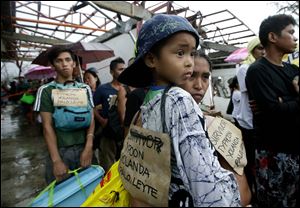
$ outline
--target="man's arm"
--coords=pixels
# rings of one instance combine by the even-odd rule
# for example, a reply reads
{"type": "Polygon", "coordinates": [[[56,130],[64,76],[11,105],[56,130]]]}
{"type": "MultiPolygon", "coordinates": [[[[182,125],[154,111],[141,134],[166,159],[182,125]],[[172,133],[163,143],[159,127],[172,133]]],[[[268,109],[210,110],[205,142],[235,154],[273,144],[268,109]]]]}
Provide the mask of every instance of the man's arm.
{"type": "Polygon", "coordinates": [[[99,112],[103,107],[103,103],[101,102],[101,98],[102,92],[101,94],[101,89],[99,86],[96,90],[96,92],[94,94],[93,101],[96,107],[94,109],[94,115],[95,121],[96,119],[103,129],[107,124],[108,119],[107,121],[107,119],[102,117],[99,112]]]}
{"type": "Polygon", "coordinates": [[[264,72],[266,71],[260,64],[259,66],[255,65],[256,69],[252,64],[247,73],[246,79],[246,83],[249,94],[249,100],[255,100],[257,106],[259,110],[269,112],[273,114],[275,113],[279,115],[293,115],[297,112],[299,112],[299,98],[297,101],[296,99],[288,101],[280,102],[283,99],[278,96],[276,92],[273,88],[274,82],[268,73],[264,72]]]}
{"type": "Polygon", "coordinates": [[[98,110],[95,108],[94,111],[94,115],[95,119],[99,122],[102,128],[104,128],[107,124],[108,119],[103,118],[100,114],[98,110]]]}
{"type": "Polygon", "coordinates": [[[40,112],[41,118],[42,118],[43,130],[44,135],[47,145],[48,149],[53,165],[53,173],[57,181],[59,181],[66,177],[67,172],[68,168],[64,163],[59,154],[58,148],[57,145],[57,138],[54,129],[52,125],[52,113],[48,112],[40,112]]]}
{"type": "Polygon", "coordinates": [[[87,128],[86,138],[86,142],[85,147],[81,154],[80,159],[81,168],[82,167],[86,167],[90,165],[91,165],[93,154],[93,143],[94,135],[95,123],[93,113],[92,114],[92,118],[91,123],[88,129],[87,128]]]}
{"type": "Polygon", "coordinates": [[[126,108],[126,102],[127,100],[126,95],[126,91],[124,87],[122,86],[121,85],[117,95],[117,104],[118,112],[120,120],[121,125],[123,125],[125,116],[126,108]]]}

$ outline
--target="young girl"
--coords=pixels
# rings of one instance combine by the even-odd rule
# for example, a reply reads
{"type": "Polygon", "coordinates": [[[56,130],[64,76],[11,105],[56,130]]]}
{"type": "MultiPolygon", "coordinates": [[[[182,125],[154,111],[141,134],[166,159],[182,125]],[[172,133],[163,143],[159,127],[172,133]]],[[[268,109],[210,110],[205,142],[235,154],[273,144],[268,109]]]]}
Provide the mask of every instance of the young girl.
{"type": "MultiPolygon", "coordinates": [[[[190,94],[179,87],[172,87],[167,93],[165,105],[165,121],[171,141],[172,150],[171,153],[171,181],[169,193],[169,207],[177,206],[240,206],[240,196],[235,178],[232,172],[222,168],[219,162],[214,148],[207,137],[201,123],[199,116],[203,118],[202,112],[190,94]]],[[[125,84],[136,87],[142,87],[151,86],[147,94],[141,107],[142,123],[142,127],[158,132],[162,132],[162,125],[160,109],[162,92],[165,87],[169,85],[180,85],[187,81],[192,75],[194,66],[194,55],[199,42],[199,35],[186,19],[179,16],[171,15],[157,15],[144,23],[137,40],[137,50],[135,62],[124,71],[119,77],[119,81],[125,84]]]]}

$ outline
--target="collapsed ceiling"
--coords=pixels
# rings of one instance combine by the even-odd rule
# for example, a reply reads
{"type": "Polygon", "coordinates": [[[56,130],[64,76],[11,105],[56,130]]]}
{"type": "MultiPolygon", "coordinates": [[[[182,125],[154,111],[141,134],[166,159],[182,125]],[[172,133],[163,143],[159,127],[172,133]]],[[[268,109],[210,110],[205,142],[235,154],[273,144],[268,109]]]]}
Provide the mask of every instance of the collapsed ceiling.
{"type": "Polygon", "coordinates": [[[227,10],[218,11],[210,14],[202,15],[201,11],[193,11],[188,7],[183,7],[172,1],[163,1],[156,3],[149,1],[75,1],[71,2],[49,1],[1,1],[1,60],[15,60],[19,65],[23,61],[31,61],[40,53],[53,45],[80,41],[91,42],[104,42],[114,37],[123,33],[129,33],[133,40],[137,36],[130,31],[134,28],[140,29],[142,21],[148,20],[154,14],[161,13],[176,14],[187,18],[198,31],[201,37],[201,47],[207,49],[212,50],[211,57],[218,65],[218,58],[223,65],[223,60],[228,54],[247,42],[255,34],[252,30],[233,14],[227,10]]]}

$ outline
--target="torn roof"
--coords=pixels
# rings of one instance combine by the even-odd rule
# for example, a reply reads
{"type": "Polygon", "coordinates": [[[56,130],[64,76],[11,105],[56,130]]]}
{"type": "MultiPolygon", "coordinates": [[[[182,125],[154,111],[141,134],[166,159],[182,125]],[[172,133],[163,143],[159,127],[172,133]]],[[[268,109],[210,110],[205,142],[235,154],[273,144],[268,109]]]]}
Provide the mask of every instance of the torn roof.
{"type": "Polygon", "coordinates": [[[213,13],[202,15],[201,11],[192,11],[188,6],[181,6],[171,1],[162,1],[158,2],[144,1],[55,1],[10,1],[1,3],[1,21],[2,25],[1,40],[6,47],[1,48],[1,59],[6,59],[25,60],[29,61],[36,57],[41,51],[45,50],[55,44],[81,41],[88,42],[92,41],[99,42],[104,42],[112,38],[117,35],[127,32],[134,28],[139,21],[149,19],[154,13],[164,13],[175,14],[186,17],[198,31],[202,38],[201,44],[203,48],[219,51],[230,52],[244,45],[255,34],[252,30],[233,14],[227,10],[217,11],[213,13]]]}

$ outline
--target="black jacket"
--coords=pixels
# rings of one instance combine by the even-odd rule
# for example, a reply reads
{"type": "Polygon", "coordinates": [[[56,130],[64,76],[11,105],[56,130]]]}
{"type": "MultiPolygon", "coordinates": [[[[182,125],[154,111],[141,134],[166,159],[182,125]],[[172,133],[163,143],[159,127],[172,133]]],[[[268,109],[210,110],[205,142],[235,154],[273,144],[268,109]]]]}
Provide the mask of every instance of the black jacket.
{"type": "Polygon", "coordinates": [[[277,152],[282,152],[289,153],[298,152],[298,145],[300,125],[299,120],[299,95],[292,84],[292,81],[296,75],[299,75],[299,68],[294,65],[284,63],[284,67],[277,66],[271,63],[267,59],[262,58],[251,65],[247,71],[246,80],[246,84],[249,94],[249,100],[255,100],[259,109],[259,113],[253,115],[253,123],[257,138],[256,142],[257,148],[273,150],[277,152]],[[282,103],[278,101],[280,96],[282,103]]]}

